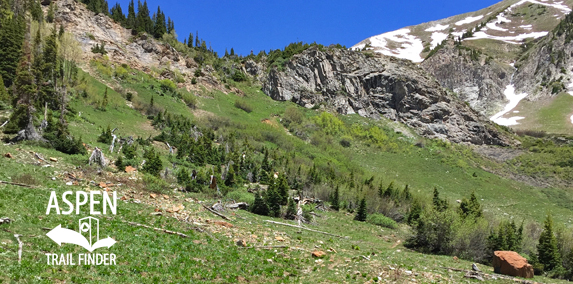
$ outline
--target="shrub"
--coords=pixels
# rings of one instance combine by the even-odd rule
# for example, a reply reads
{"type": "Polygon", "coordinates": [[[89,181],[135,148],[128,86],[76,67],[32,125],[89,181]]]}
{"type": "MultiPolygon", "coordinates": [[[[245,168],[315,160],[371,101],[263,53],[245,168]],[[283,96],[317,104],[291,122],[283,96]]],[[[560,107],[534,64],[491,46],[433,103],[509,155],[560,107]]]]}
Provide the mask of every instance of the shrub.
{"type": "Polygon", "coordinates": [[[176,91],[176,86],[174,82],[169,79],[165,79],[160,81],[160,87],[163,92],[166,93],[172,94],[173,93],[176,91]]]}
{"type": "Polygon", "coordinates": [[[287,125],[288,125],[292,124],[290,123],[301,124],[304,118],[304,114],[296,107],[292,106],[290,106],[286,108],[286,109],[283,117],[287,125]]]}
{"type": "Polygon", "coordinates": [[[393,220],[381,214],[369,214],[366,220],[368,223],[388,228],[393,229],[397,228],[397,223],[393,220]]]}
{"type": "Polygon", "coordinates": [[[185,103],[187,106],[194,109],[197,105],[197,100],[196,96],[190,93],[186,92],[182,92],[181,94],[181,98],[185,103]]]}
{"type": "Polygon", "coordinates": [[[129,74],[127,70],[121,66],[117,66],[115,70],[115,76],[118,78],[124,79],[127,78],[128,74],[129,74]]]}
{"type": "Polygon", "coordinates": [[[162,179],[150,174],[144,174],[143,179],[146,189],[147,189],[154,192],[163,192],[168,189],[169,186],[167,182],[162,179]]]}
{"type": "Polygon", "coordinates": [[[162,161],[158,152],[157,154],[155,150],[152,146],[150,149],[145,152],[144,157],[146,161],[142,168],[142,172],[151,174],[152,175],[158,177],[163,167],[162,161]]]}
{"type": "Polygon", "coordinates": [[[248,113],[251,113],[252,111],[252,107],[245,101],[241,99],[239,99],[235,101],[234,105],[235,107],[243,110],[248,113]]]}
{"type": "Polygon", "coordinates": [[[103,130],[99,137],[98,136],[97,142],[100,142],[106,144],[111,144],[111,143],[113,139],[111,131],[109,124],[107,128],[108,129],[103,130]]]}
{"type": "Polygon", "coordinates": [[[237,82],[241,82],[249,80],[246,74],[239,70],[235,70],[235,71],[232,76],[231,79],[237,82]]]}
{"type": "Polygon", "coordinates": [[[340,145],[346,148],[350,147],[351,145],[352,138],[347,136],[343,136],[345,137],[342,137],[339,143],[340,143],[340,145]]]}

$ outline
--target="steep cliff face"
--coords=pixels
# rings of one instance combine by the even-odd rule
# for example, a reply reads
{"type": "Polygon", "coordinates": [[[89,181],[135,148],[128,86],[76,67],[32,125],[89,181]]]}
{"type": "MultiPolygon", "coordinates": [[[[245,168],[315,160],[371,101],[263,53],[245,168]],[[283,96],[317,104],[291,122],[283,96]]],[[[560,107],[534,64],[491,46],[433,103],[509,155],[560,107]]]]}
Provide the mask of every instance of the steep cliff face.
{"type": "Polygon", "coordinates": [[[442,48],[421,64],[422,68],[434,75],[441,85],[452,90],[459,95],[459,98],[468,103],[475,110],[489,117],[498,111],[507,102],[503,92],[510,83],[514,69],[509,65],[502,63],[475,50],[462,46],[455,46],[453,39],[444,44],[442,48]]]}
{"type": "Polygon", "coordinates": [[[527,99],[533,101],[555,95],[565,91],[573,91],[572,77],[573,67],[573,32],[571,30],[573,19],[573,15],[569,15],[558,28],[542,39],[527,52],[520,59],[516,65],[518,68],[515,78],[516,89],[521,92],[528,94],[527,99]]]}
{"type": "Polygon", "coordinates": [[[298,104],[309,108],[323,103],[342,114],[357,113],[363,117],[377,118],[384,117],[404,123],[426,137],[446,139],[456,143],[466,142],[476,144],[509,145],[512,141],[497,131],[489,121],[447,91],[428,73],[411,62],[381,55],[375,55],[339,49],[330,49],[324,52],[317,48],[310,48],[301,54],[295,55],[282,71],[273,68],[264,80],[263,91],[275,100],[290,100],[298,104]]]}

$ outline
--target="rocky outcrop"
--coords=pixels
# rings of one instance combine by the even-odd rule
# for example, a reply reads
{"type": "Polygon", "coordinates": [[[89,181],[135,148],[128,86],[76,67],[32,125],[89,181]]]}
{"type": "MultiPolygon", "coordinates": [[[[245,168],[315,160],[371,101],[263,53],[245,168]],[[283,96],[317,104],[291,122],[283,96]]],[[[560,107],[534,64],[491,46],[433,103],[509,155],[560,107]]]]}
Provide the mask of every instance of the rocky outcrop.
{"type": "Polygon", "coordinates": [[[521,256],[517,253],[512,251],[494,251],[494,257],[493,262],[494,272],[497,273],[512,276],[527,278],[533,278],[534,274],[534,270],[532,265],[528,264],[527,260],[521,256]]]}
{"type": "MultiPolygon", "coordinates": [[[[567,42],[567,35],[572,32],[568,30],[562,34],[557,33],[556,31],[552,32],[531,47],[531,49],[522,56],[516,65],[518,71],[515,76],[516,90],[521,93],[528,93],[527,99],[533,101],[554,95],[567,90],[572,82],[573,51],[573,42],[567,42]]],[[[570,17],[573,21],[573,16],[569,15],[565,20],[570,17]]]]}
{"type": "Polygon", "coordinates": [[[510,79],[514,70],[511,66],[499,62],[481,54],[474,50],[459,46],[455,46],[454,41],[451,40],[446,43],[444,47],[435,53],[434,55],[422,62],[421,66],[430,73],[435,76],[442,86],[448,88],[458,94],[459,98],[468,103],[472,108],[485,115],[490,116],[499,111],[506,102],[504,91],[506,86],[510,84],[510,79]]]}
{"type": "Polygon", "coordinates": [[[283,72],[273,68],[264,80],[263,91],[275,100],[289,100],[308,108],[324,104],[342,114],[350,114],[357,113],[362,116],[376,119],[382,117],[401,122],[415,129],[418,133],[427,137],[445,139],[458,143],[505,145],[512,144],[511,140],[499,133],[489,121],[447,91],[428,73],[411,62],[381,55],[375,55],[335,48],[322,51],[315,47],[295,56],[286,64],[283,72]]]}

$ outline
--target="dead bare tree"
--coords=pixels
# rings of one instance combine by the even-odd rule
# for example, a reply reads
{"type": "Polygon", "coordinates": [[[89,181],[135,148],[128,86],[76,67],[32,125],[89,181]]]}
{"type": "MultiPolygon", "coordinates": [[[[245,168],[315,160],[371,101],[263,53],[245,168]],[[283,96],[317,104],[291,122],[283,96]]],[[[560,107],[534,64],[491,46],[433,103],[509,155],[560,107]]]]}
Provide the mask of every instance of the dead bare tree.
{"type": "Polygon", "coordinates": [[[89,165],[96,164],[101,165],[99,166],[103,168],[107,165],[103,152],[97,146],[92,153],[89,159],[89,165]]]}

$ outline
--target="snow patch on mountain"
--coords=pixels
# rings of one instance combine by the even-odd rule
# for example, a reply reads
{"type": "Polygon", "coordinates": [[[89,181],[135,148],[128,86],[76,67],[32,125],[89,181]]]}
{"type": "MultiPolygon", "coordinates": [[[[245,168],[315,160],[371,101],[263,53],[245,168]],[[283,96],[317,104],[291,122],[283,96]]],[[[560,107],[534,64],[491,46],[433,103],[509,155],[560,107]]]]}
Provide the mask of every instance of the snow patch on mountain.
{"type": "Polygon", "coordinates": [[[431,35],[432,42],[431,43],[431,47],[432,49],[436,47],[438,45],[444,40],[448,37],[448,34],[443,33],[439,32],[436,32],[431,35]]]}
{"type": "MultiPolygon", "coordinates": [[[[424,48],[422,40],[417,37],[409,34],[411,29],[405,28],[375,36],[369,39],[371,47],[374,47],[374,51],[389,56],[410,60],[417,63],[424,61],[420,55],[424,48]],[[399,44],[400,47],[394,49],[388,48],[388,42],[390,41],[399,44]]],[[[367,45],[363,43],[364,44],[355,45],[352,49],[362,49],[367,45]]]]}
{"type": "Polygon", "coordinates": [[[505,98],[509,101],[502,111],[499,112],[489,119],[500,125],[508,126],[520,124],[516,121],[526,118],[520,116],[505,118],[503,116],[513,110],[519,103],[522,100],[528,95],[527,93],[517,94],[515,93],[515,89],[514,85],[507,85],[504,92],[505,98]]]}
{"type": "Polygon", "coordinates": [[[430,32],[442,31],[450,27],[448,26],[450,25],[442,25],[438,24],[438,25],[431,27],[425,30],[425,31],[430,32]]]}
{"type": "Polygon", "coordinates": [[[545,36],[549,33],[547,32],[537,32],[520,34],[515,36],[493,36],[486,33],[482,31],[481,31],[474,34],[473,37],[467,38],[465,40],[489,39],[492,39],[501,41],[512,44],[521,44],[524,39],[529,38],[537,38],[545,36]]]}
{"type": "Polygon", "coordinates": [[[466,19],[456,22],[455,25],[460,26],[462,25],[471,23],[479,20],[483,18],[485,16],[483,15],[478,15],[480,16],[471,17],[471,16],[466,18],[466,19]]]}

